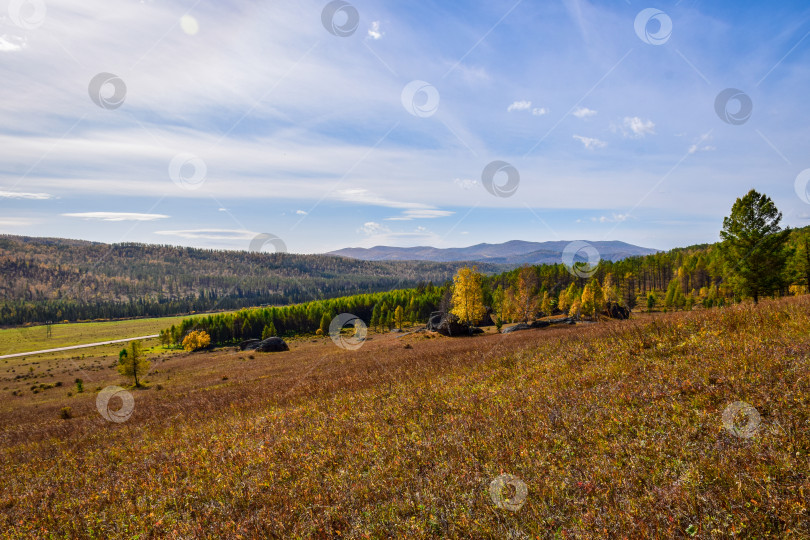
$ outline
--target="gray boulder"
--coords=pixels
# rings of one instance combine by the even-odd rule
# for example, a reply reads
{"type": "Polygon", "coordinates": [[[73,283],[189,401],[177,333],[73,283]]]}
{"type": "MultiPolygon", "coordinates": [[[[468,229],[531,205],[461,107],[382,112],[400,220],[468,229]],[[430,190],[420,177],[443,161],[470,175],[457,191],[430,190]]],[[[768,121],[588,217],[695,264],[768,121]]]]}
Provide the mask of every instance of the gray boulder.
{"type": "Polygon", "coordinates": [[[452,313],[438,312],[433,312],[430,317],[426,326],[428,330],[434,331],[446,336],[461,336],[468,335],[475,333],[472,327],[467,324],[459,322],[458,317],[452,313]]]}
{"type": "Polygon", "coordinates": [[[277,352],[288,351],[289,347],[283,339],[278,337],[271,337],[264,340],[248,340],[244,342],[245,346],[241,350],[253,350],[259,352],[277,352]]]}

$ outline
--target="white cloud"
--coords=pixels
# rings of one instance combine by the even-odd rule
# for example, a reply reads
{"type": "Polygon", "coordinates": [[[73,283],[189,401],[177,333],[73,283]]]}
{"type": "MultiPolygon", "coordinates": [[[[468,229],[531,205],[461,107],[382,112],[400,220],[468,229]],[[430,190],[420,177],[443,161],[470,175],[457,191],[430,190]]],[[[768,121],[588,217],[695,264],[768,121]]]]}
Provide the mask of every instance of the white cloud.
{"type": "Polygon", "coordinates": [[[308,212],[306,211],[301,210],[297,210],[296,213],[297,215],[301,215],[303,216],[308,214],[308,212]]]}
{"type": "Polygon", "coordinates": [[[250,240],[254,238],[257,233],[251,231],[235,229],[189,229],[187,230],[169,230],[155,231],[155,234],[167,236],[174,236],[186,239],[226,240],[250,240]]]}
{"type": "Polygon", "coordinates": [[[16,218],[11,217],[7,218],[0,218],[0,227],[26,227],[32,225],[35,221],[25,218],[16,218]]]}
{"type": "Polygon", "coordinates": [[[0,191],[0,198],[21,199],[44,200],[53,198],[51,194],[45,193],[32,193],[18,192],[0,191]]]}
{"type": "Polygon", "coordinates": [[[87,212],[83,213],[63,213],[62,216],[86,219],[95,219],[105,221],[152,221],[169,218],[171,216],[159,214],[135,213],[105,212],[87,212]]]}
{"type": "Polygon", "coordinates": [[[700,146],[696,144],[691,146],[690,147],[688,153],[693,154],[697,152],[705,152],[712,151],[716,150],[716,147],[710,145],[700,146]]]}
{"type": "Polygon", "coordinates": [[[523,100],[525,101],[516,101],[511,104],[507,107],[507,112],[520,111],[527,110],[531,108],[532,102],[523,100]]]}
{"type": "Polygon", "coordinates": [[[388,228],[381,224],[376,222],[367,222],[357,231],[370,236],[382,234],[387,234],[391,232],[388,228]]]}
{"type": "MultiPolygon", "coordinates": [[[[591,221],[603,223],[619,223],[627,221],[631,217],[630,214],[617,214],[613,213],[612,217],[601,216],[598,218],[592,216],[591,221]]],[[[576,220],[579,222],[581,220],[576,220]]]]}
{"type": "Polygon", "coordinates": [[[386,218],[386,220],[393,221],[409,221],[415,219],[430,219],[446,217],[454,214],[456,212],[434,209],[409,209],[403,211],[402,215],[398,217],[394,217],[386,218]]]}
{"type": "Polygon", "coordinates": [[[688,151],[689,154],[693,154],[697,152],[704,152],[717,150],[714,146],[702,144],[711,138],[711,132],[709,132],[704,134],[698,139],[696,143],[691,146],[688,151]]]}
{"type": "Polygon", "coordinates": [[[578,118],[582,119],[594,116],[597,114],[597,111],[590,109],[586,107],[579,107],[571,113],[578,118]]]}
{"type": "Polygon", "coordinates": [[[378,40],[384,35],[380,29],[380,21],[373,21],[369,30],[368,31],[368,36],[374,40],[378,40]]]}
{"type": "Polygon", "coordinates": [[[627,136],[631,136],[635,138],[641,138],[649,134],[655,134],[655,124],[650,120],[643,120],[638,117],[625,117],[623,120],[623,133],[627,136]]]}
{"type": "Polygon", "coordinates": [[[532,115],[537,116],[542,116],[548,114],[548,109],[544,107],[540,107],[542,108],[534,108],[532,111],[532,115]]]}
{"type": "Polygon", "coordinates": [[[574,135],[573,138],[582,142],[585,148],[590,150],[598,148],[603,148],[607,146],[606,142],[595,138],[591,138],[577,135],[574,135]]]}
{"type": "Polygon", "coordinates": [[[5,34],[0,37],[0,52],[16,52],[28,47],[25,39],[17,36],[12,36],[5,34]]]}
{"type": "Polygon", "coordinates": [[[475,187],[479,183],[473,179],[466,179],[456,178],[453,182],[460,187],[465,190],[469,190],[475,187]]]}

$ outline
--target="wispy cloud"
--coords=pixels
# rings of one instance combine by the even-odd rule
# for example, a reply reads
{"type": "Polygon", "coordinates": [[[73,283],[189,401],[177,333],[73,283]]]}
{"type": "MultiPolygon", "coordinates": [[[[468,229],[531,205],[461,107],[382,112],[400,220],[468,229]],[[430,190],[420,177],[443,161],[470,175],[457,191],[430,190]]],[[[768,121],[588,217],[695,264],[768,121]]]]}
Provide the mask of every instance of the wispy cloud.
{"type": "Polygon", "coordinates": [[[511,104],[507,107],[507,112],[520,111],[527,110],[531,108],[532,102],[524,100],[522,101],[516,101],[511,104]]]}
{"type": "Polygon", "coordinates": [[[63,213],[62,216],[94,220],[98,220],[115,222],[128,221],[154,221],[168,218],[171,216],[160,214],[138,213],[106,212],[85,212],[83,213],[63,213]]]}
{"type": "Polygon", "coordinates": [[[434,209],[410,209],[402,212],[402,215],[397,217],[392,217],[386,218],[386,220],[393,221],[409,221],[415,219],[431,219],[451,216],[456,212],[434,209]]]}
{"type": "Polygon", "coordinates": [[[478,185],[477,181],[473,179],[469,179],[455,178],[453,182],[458,186],[465,190],[469,190],[473,188],[478,185]]]}
{"type": "Polygon", "coordinates": [[[167,230],[155,231],[155,234],[166,236],[172,236],[187,239],[192,239],[197,240],[201,239],[208,240],[250,240],[254,238],[257,233],[248,230],[232,229],[189,229],[185,230],[167,230]]]}
{"type": "Polygon", "coordinates": [[[650,120],[643,120],[639,117],[635,116],[636,117],[624,117],[622,124],[622,133],[627,137],[642,138],[649,134],[655,134],[655,124],[650,120]]]}
{"type": "Polygon", "coordinates": [[[597,217],[592,217],[591,221],[602,223],[619,223],[627,221],[631,216],[628,214],[612,214],[612,217],[603,216],[597,217]]]}
{"type": "Polygon", "coordinates": [[[380,21],[373,21],[368,31],[367,36],[375,40],[379,40],[384,34],[380,28],[380,21]]]}
{"type": "Polygon", "coordinates": [[[587,137],[576,135],[574,135],[573,138],[579,141],[583,144],[585,148],[591,150],[599,148],[603,148],[607,146],[607,142],[594,138],[587,137]]]}
{"type": "Polygon", "coordinates": [[[597,111],[590,109],[586,107],[579,107],[574,110],[572,114],[576,117],[582,119],[594,116],[597,114],[597,111]]]}
{"type": "Polygon", "coordinates": [[[389,228],[377,222],[364,222],[363,226],[358,229],[358,232],[370,236],[382,234],[386,234],[391,232],[389,228]]]}
{"type": "Polygon", "coordinates": [[[0,191],[0,198],[17,199],[45,200],[53,198],[53,196],[47,193],[30,193],[20,192],[0,191]]]}
{"type": "Polygon", "coordinates": [[[534,108],[532,111],[532,115],[537,116],[542,116],[548,114],[548,109],[544,107],[540,107],[542,108],[534,108]]]}

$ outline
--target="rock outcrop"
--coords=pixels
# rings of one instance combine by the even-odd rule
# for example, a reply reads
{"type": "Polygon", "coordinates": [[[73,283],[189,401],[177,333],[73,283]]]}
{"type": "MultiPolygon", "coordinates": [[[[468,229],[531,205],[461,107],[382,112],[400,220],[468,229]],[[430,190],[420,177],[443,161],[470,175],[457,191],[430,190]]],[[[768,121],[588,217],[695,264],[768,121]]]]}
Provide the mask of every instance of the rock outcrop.
{"type": "Polygon", "coordinates": [[[279,352],[288,351],[289,347],[283,339],[278,337],[271,337],[264,340],[253,339],[244,341],[240,344],[240,350],[251,350],[259,352],[279,352]]]}

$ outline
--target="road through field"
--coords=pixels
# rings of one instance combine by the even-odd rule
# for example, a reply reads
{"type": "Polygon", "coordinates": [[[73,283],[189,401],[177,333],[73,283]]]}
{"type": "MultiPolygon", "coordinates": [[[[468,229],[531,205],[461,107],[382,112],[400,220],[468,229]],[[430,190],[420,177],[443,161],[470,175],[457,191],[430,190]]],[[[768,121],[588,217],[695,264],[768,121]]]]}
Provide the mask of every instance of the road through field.
{"type": "Polygon", "coordinates": [[[122,343],[138,340],[156,338],[160,336],[156,334],[155,335],[151,335],[114,340],[85,344],[36,351],[4,355],[0,356],[0,359],[4,359],[41,354],[56,352],[107,345],[111,344],[122,343]]]}

